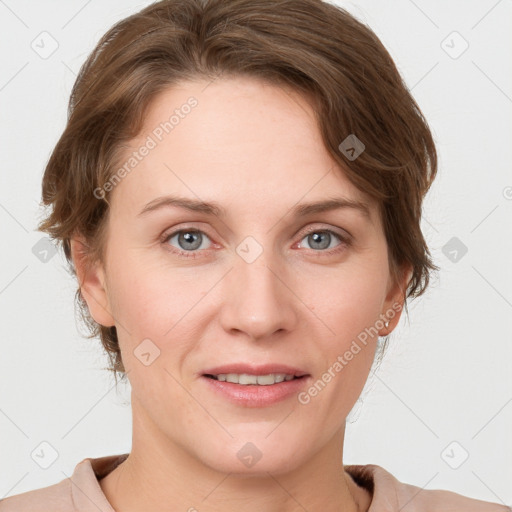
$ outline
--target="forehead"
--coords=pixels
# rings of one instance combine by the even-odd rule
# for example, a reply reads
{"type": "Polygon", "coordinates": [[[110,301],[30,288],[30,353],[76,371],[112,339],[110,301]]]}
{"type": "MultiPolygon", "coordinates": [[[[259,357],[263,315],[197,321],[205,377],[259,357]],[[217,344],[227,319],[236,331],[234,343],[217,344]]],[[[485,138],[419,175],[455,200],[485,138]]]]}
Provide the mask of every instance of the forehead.
{"type": "Polygon", "coordinates": [[[280,202],[290,207],[301,202],[309,202],[321,196],[342,195],[348,199],[367,203],[374,209],[373,200],[349,181],[343,170],[324,146],[311,104],[303,96],[292,90],[245,77],[237,77],[212,81],[182,82],[166,89],[156,96],[149,106],[140,134],[130,142],[123,156],[124,163],[144,146],[150,147],[125,179],[118,186],[115,194],[139,210],[150,201],[169,193],[206,201],[210,198],[221,198],[233,203],[240,202],[256,208],[267,208],[280,202]]]}

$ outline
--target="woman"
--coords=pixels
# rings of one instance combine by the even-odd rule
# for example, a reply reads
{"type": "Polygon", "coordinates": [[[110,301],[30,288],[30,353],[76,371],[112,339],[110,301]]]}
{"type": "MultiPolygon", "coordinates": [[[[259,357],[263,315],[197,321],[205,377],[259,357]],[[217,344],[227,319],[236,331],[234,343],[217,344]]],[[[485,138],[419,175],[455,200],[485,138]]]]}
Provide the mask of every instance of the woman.
{"type": "Polygon", "coordinates": [[[420,229],[422,201],[437,173],[437,156],[431,132],[390,57],[374,34],[342,9],[316,0],[262,1],[163,0],[118,23],[105,34],[81,70],[71,94],[69,122],[48,163],[43,180],[43,201],[52,211],[39,227],[60,242],[77,278],[84,315],[110,355],[113,373],[129,380],[132,390],[133,440],[131,453],[82,460],[70,480],[1,500],[0,511],[232,511],[442,511],[447,510],[506,511],[507,507],[440,490],[425,490],[399,481],[378,465],[343,466],[344,422],[364,387],[380,341],[396,327],[407,300],[424,294],[435,267],[420,229]]]}

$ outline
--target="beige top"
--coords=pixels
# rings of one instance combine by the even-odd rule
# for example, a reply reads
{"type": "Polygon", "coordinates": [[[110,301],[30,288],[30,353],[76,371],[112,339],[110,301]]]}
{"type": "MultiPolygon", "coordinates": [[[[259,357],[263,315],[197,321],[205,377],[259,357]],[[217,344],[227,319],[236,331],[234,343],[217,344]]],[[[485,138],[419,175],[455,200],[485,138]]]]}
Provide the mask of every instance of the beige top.
{"type": "MultiPolygon", "coordinates": [[[[71,477],[50,486],[26,492],[0,500],[0,512],[115,512],[103,493],[98,481],[126,459],[128,453],[97,458],[87,458],[78,463],[71,477]]],[[[368,489],[373,498],[368,512],[512,512],[512,508],[502,505],[470,498],[445,490],[424,490],[416,486],[402,483],[379,465],[345,465],[344,468],[357,484],[368,489]]]]}

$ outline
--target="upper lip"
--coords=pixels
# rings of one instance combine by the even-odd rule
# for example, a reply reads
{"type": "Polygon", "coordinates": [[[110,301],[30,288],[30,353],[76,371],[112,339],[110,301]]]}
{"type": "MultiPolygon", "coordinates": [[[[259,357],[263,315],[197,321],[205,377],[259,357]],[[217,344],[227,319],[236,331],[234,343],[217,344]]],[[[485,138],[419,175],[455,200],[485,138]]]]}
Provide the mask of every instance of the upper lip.
{"type": "Polygon", "coordinates": [[[245,363],[232,363],[210,368],[202,372],[203,375],[235,374],[265,375],[270,374],[277,374],[279,373],[293,375],[297,377],[308,375],[308,373],[298,368],[287,365],[275,363],[271,363],[260,365],[253,365],[245,363]]]}

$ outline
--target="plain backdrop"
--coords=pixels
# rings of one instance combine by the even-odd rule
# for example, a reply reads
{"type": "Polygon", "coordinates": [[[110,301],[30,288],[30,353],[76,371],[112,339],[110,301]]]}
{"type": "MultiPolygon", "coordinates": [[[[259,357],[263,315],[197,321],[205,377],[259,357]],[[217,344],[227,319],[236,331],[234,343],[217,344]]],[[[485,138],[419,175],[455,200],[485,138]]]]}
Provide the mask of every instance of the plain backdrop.
{"type": "MultiPolygon", "coordinates": [[[[512,504],[512,170],[512,30],[512,2],[505,0],[455,1],[369,0],[338,3],[370,26],[386,45],[432,128],[440,156],[438,178],[426,200],[422,226],[435,261],[442,269],[425,296],[409,304],[410,322],[403,315],[380,369],[372,376],[348,419],[344,464],[380,464],[402,481],[430,489],[447,489],[479,499],[512,504]]],[[[66,0],[56,1],[0,0],[0,134],[1,148],[0,227],[2,235],[0,277],[0,498],[56,483],[71,474],[75,465],[84,458],[128,452],[131,445],[130,387],[121,385],[116,392],[113,379],[103,368],[108,364],[98,340],[85,340],[74,312],[75,283],[67,271],[63,255],[48,253],[47,236],[35,230],[42,213],[39,207],[42,174],[48,158],[65,125],[68,96],[81,65],[108,27],[150,3],[131,0],[66,0]],[[45,470],[34,455],[42,450],[58,456],[45,470]]]]}

